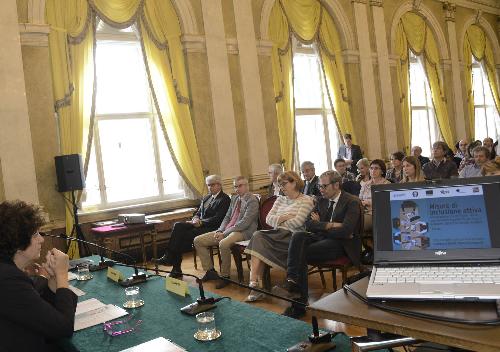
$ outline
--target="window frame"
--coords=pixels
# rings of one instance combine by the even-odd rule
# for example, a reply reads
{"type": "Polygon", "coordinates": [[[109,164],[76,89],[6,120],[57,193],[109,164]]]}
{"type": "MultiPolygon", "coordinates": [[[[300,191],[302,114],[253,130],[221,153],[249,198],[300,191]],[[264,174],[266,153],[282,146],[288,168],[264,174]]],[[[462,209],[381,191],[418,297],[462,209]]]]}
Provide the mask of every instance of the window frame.
{"type": "MultiPolygon", "coordinates": [[[[336,154],[333,155],[331,146],[330,133],[328,121],[328,116],[331,115],[333,120],[332,126],[335,126],[335,132],[338,138],[338,141],[341,141],[341,136],[338,130],[334,112],[330,104],[325,104],[325,102],[329,100],[328,94],[325,87],[324,74],[322,71],[319,55],[313,47],[304,45],[294,38],[293,43],[294,48],[292,62],[296,54],[303,55],[313,56],[317,61],[318,76],[320,77],[321,105],[321,107],[313,108],[298,108],[294,103],[294,113],[295,125],[297,122],[297,116],[301,116],[314,115],[322,117],[326,156],[326,164],[328,170],[333,170],[333,164],[336,159],[336,154]]],[[[297,137],[297,133],[295,130],[295,144],[294,148],[297,167],[299,169],[300,154],[297,137]]],[[[296,70],[294,66],[292,70],[296,70]]],[[[295,88],[294,90],[294,97],[295,95],[295,88]]]]}
{"type": "MultiPolygon", "coordinates": [[[[156,204],[174,203],[185,204],[191,204],[184,191],[166,194],[164,184],[165,180],[162,173],[162,167],[160,151],[160,141],[157,139],[164,136],[160,126],[149,85],[148,87],[149,103],[150,111],[119,113],[95,113],[94,119],[93,130],[92,152],[95,159],[99,192],[100,203],[88,205],[82,204],[81,214],[93,214],[127,208],[150,208],[156,204]],[[108,202],[108,199],[102,152],[101,135],[99,128],[99,121],[112,121],[125,120],[128,119],[144,119],[148,121],[152,139],[153,154],[155,171],[154,175],[158,189],[158,195],[113,202],[108,202]]],[[[138,36],[135,30],[131,31],[120,32],[104,25],[102,32],[96,32],[96,42],[119,42],[135,44],[140,43],[138,36]]]]}
{"type": "MultiPolygon", "coordinates": [[[[497,109],[495,103],[488,105],[486,103],[486,91],[485,84],[487,85],[491,95],[493,94],[491,91],[489,80],[485,72],[482,61],[478,61],[472,56],[471,72],[473,101],[474,101],[474,121],[477,121],[477,116],[476,109],[483,109],[484,113],[483,112],[484,123],[486,127],[486,136],[491,137],[492,135],[495,136],[500,133],[500,129],[498,132],[496,126],[496,121],[492,122],[495,124],[495,130],[493,134],[489,131],[487,108],[492,108],[497,111],[497,118],[500,118],[500,113],[497,109]],[[479,69],[481,73],[479,77],[481,81],[481,92],[483,104],[476,104],[477,99],[475,99],[476,93],[474,89],[474,69],[479,69]]],[[[476,129],[474,128],[475,131],[474,140],[481,140],[485,138],[478,138],[476,133],[476,129]]]]}
{"type": "MultiPolygon", "coordinates": [[[[409,53],[409,77],[410,75],[409,84],[410,93],[409,91],[410,111],[412,124],[411,128],[410,145],[410,150],[414,145],[412,144],[414,128],[413,127],[413,111],[425,111],[426,113],[427,130],[429,131],[429,142],[428,146],[431,154],[432,154],[432,147],[433,143],[439,140],[442,140],[442,137],[439,125],[437,119],[430,89],[430,85],[428,80],[427,73],[419,56],[415,54],[410,50],[409,53]],[[424,95],[425,101],[427,105],[413,105],[413,102],[411,98],[411,65],[419,64],[425,75],[425,78],[423,82],[424,86],[424,95]],[[431,118],[434,120],[436,139],[435,141],[432,141],[431,134],[431,118]]],[[[415,145],[421,146],[422,142],[415,145]]]]}

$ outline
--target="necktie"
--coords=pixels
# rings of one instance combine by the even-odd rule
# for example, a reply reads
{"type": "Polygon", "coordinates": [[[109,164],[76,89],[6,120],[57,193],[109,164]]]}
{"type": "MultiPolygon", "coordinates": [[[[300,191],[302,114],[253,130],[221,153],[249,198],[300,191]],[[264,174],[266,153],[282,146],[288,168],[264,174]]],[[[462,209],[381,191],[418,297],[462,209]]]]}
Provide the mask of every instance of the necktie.
{"type": "Polygon", "coordinates": [[[327,217],[329,220],[329,222],[332,222],[334,216],[333,207],[336,201],[330,200],[327,212],[327,217]]]}
{"type": "Polygon", "coordinates": [[[303,194],[307,194],[306,195],[308,194],[309,186],[309,181],[307,181],[306,180],[304,189],[303,194]]]}

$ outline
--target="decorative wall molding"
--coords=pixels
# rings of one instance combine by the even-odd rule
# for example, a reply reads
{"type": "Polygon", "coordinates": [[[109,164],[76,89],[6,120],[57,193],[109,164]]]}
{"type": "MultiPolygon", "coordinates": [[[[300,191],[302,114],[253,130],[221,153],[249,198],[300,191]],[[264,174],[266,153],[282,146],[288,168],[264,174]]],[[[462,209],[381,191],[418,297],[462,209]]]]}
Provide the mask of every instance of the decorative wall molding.
{"type": "Polygon", "coordinates": [[[48,47],[48,35],[50,31],[49,25],[43,24],[34,24],[26,23],[24,24],[19,24],[19,29],[21,44],[23,46],[48,47]]]}
{"type": "Polygon", "coordinates": [[[190,1],[182,0],[173,0],[172,3],[173,3],[177,13],[180,20],[182,32],[185,35],[199,34],[199,31],[197,23],[195,14],[190,1]]]}
{"type": "Polygon", "coordinates": [[[185,34],[181,37],[181,41],[183,45],[184,49],[184,51],[188,53],[193,52],[202,53],[206,52],[205,39],[205,37],[201,35],[191,35],[185,34]]]}
{"type": "Polygon", "coordinates": [[[266,188],[270,183],[270,182],[268,174],[264,173],[265,174],[259,174],[251,175],[249,178],[249,182],[251,191],[256,192],[260,191],[266,188]]]}
{"type": "Polygon", "coordinates": [[[383,7],[383,0],[370,0],[370,6],[383,7]]]}
{"type": "Polygon", "coordinates": [[[450,21],[454,22],[455,20],[456,9],[456,5],[447,1],[443,3],[443,8],[445,17],[445,21],[450,21]]]}
{"type": "Polygon", "coordinates": [[[257,41],[257,50],[259,55],[262,56],[271,56],[271,55],[273,44],[271,41],[261,40],[259,41],[257,41]]]}
{"type": "Polygon", "coordinates": [[[454,0],[454,3],[458,6],[475,10],[479,9],[485,12],[500,15],[500,2],[497,0],[454,0]]]}
{"type": "Polygon", "coordinates": [[[415,11],[420,12],[422,1],[423,0],[412,0],[412,9],[415,11]]]}
{"type": "Polygon", "coordinates": [[[367,4],[367,0],[351,0],[351,3],[354,3],[367,4]]]}
{"type": "Polygon", "coordinates": [[[441,68],[445,71],[451,71],[452,67],[452,64],[450,59],[442,59],[444,60],[440,60],[440,64],[441,68]]]}
{"type": "MultiPolygon", "coordinates": [[[[418,4],[418,12],[425,18],[427,23],[434,33],[438,49],[440,53],[440,58],[445,60],[449,58],[449,54],[447,42],[445,38],[443,30],[441,27],[439,22],[431,10],[422,3],[418,4]]],[[[402,16],[407,12],[414,11],[415,2],[420,0],[407,0],[397,9],[394,15],[391,27],[390,38],[390,43],[391,47],[390,54],[394,54],[396,52],[395,47],[396,40],[395,42],[397,27],[402,16]]]]}
{"type": "Polygon", "coordinates": [[[226,45],[228,54],[237,55],[239,54],[238,46],[238,42],[236,38],[229,38],[227,39],[226,40],[226,45]]]}

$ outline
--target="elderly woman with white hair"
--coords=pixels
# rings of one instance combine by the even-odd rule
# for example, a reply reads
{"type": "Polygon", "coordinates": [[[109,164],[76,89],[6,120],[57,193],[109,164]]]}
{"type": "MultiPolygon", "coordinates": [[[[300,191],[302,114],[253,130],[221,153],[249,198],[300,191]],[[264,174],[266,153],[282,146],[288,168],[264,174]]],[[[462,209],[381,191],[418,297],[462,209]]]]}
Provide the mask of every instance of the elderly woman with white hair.
{"type": "Polygon", "coordinates": [[[156,264],[172,266],[171,276],[175,278],[182,278],[181,262],[183,253],[191,250],[194,238],[205,233],[217,230],[225,216],[230,204],[230,197],[222,191],[221,177],[217,175],[211,175],[206,177],[206,183],[208,190],[208,195],[203,198],[199,208],[191,220],[184,222],[178,222],[174,224],[171,234],[171,237],[167,247],[166,253],[160,258],[151,260],[156,264]]]}

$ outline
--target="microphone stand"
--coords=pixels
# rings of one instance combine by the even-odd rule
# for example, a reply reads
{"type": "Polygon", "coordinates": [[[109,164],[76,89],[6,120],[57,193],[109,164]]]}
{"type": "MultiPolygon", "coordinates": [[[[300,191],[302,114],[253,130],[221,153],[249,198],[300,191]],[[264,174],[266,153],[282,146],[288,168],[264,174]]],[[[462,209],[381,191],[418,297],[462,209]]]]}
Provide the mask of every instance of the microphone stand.
{"type": "MultiPolygon", "coordinates": [[[[200,297],[196,301],[180,309],[181,312],[193,316],[199,313],[216,308],[215,302],[216,303],[227,297],[216,298],[210,297],[205,297],[204,289],[203,287],[202,280],[198,277],[194,275],[186,273],[183,273],[184,276],[193,277],[197,281],[200,297]]],[[[171,271],[159,269],[157,265],[156,265],[154,270],[156,275],[160,273],[171,273],[171,271]]],[[[148,270],[153,270],[146,267],[134,266],[136,268],[147,271],[148,270]]],[[[115,262],[116,265],[126,267],[133,267],[126,264],[115,262]]]]}
{"type": "MultiPolygon", "coordinates": [[[[73,241],[80,242],[92,246],[96,248],[114,253],[133,261],[133,263],[130,267],[134,268],[134,274],[130,277],[122,281],[120,281],[120,285],[124,287],[128,287],[136,285],[141,283],[146,282],[147,278],[146,274],[138,271],[135,258],[125,253],[110,249],[92,242],[84,240],[78,238],[70,237],[64,234],[56,235],[47,234],[43,234],[43,236],[48,237],[59,238],[64,239],[69,241],[73,241]]],[[[110,260],[105,260],[103,256],[101,251],[99,251],[100,261],[97,265],[93,265],[89,266],[89,271],[96,271],[105,269],[118,263],[118,262],[110,260]]]]}
{"type": "MultiPolygon", "coordinates": [[[[336,347],[335,343],[332,342],[333,335],[329,332],[320,333],[319,331],[317,318],[312,315],[312,321],[313,333],[308,336],[308,341],[302,341],[287,349],[287,352],[321,352],[328,351],[336,347]]],[[[303,307],[308,307],[306,303],[295,300],[285,297],[283,297],[261,289],[257,287],[251,287],[225,277],[220,277],[220,279],[235,284],[235,285],[259,292],[303,307]]]]}

